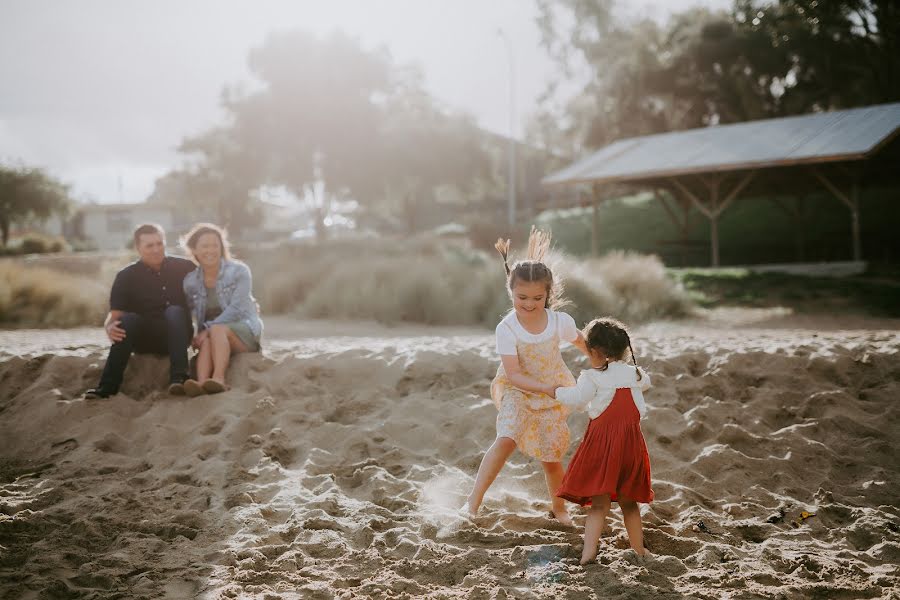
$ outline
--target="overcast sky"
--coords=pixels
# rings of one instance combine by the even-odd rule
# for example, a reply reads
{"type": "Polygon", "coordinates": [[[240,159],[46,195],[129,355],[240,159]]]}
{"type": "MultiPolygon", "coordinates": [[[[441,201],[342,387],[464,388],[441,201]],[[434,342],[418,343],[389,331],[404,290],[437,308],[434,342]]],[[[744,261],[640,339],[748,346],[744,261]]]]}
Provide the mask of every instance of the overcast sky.
{"type": "MultiPolygon", "coordinates": [[[[503,28],[511,42],[514,58],[517,136],[524,122],[556,68],[539,46],[540,36],[534,21],[537,10],[532,0],[145,0],[0,0],[0,159],[41,166],[71,185],[77,199],[105,202],[142,202],[152,190],[154,180],[181,162],[175,149],[182,139],[222,121],[218,97],[224,85],[251,81],[245,62],[248,50],[261,44],[268,32],[295,28],[326,34],[338,29],[358,37],[366,48],[387,47],[397,63],[418,63],[424,71],[427,89],[446,107],[471,113],[482,126],[505,134],[509,129],[509,61],[497,28],[503,28]]],[[[698,4],[726,9],[729,0],[643,0],[630,3],[630,10],[659,17],[698,4]]]]}

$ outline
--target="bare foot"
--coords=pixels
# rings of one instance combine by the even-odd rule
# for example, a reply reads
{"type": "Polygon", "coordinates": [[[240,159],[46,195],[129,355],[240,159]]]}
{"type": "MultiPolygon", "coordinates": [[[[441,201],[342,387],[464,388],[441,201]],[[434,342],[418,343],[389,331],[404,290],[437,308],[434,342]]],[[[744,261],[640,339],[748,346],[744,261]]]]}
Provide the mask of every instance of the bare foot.
{"type": "Polygon", "coordinates": [[[597,552],[596,548],[592,553],[586,547],[583,551],[580,561],[579,565],[585,565],[591,563],[595,561],[597,556],[597,552]]]}
{"type": "Polygon", "coordinates": [[[473,501],[470,496],[466,501],[461,510],[465,512],[469,518],[476,518],[479,508],[478,504],[477,506],[473,501]]]}
{"type": "Polygon", "coordinates": [[[636,548],[632,548],[636,555],[638,563],[644,563],[650,559],[654,556],[644,547],[643,547],[639,549],[636,548]]]}
{"type": "Polygon", "coordinates": [[[552,519],[553,517],[562,525],[570,527],[575,526],[567,510],[564,508],[559,510],[551,510],[552,519]]]}

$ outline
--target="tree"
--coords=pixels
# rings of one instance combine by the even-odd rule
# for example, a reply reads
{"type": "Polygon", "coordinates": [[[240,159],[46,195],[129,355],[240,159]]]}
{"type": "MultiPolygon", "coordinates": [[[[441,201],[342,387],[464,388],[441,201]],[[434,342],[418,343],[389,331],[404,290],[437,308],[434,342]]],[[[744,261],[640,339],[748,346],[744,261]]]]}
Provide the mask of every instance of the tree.
{"type": "Polygon", "coordinates": [[[415,69],[400,72],[392,94],[383,103],[383,120],[379,135],[378,176],[383,187],[383,201],[379,203],[387,213],[399,213],[408,234],[420,229],[421,213],[428,203],[449,202],[454,196],[458,201],[462,196],[475,194],[479,182],[489,177],[490,160],[475,124],[465,115],[448,115],[441,111],[423,90],[421,74],[415,69]]]}
{"type": "Polygon", "coordinates": [[[353,199],[370,211],[401,219],[407,232],[419,228],[423,206],[471,193],[476,181],[487,174],[490,159],[484,151],[480,131],[468,117],[444,113],[424,90],[419,70],[395,65],[384,52],[363,50],[358,41],[338,33],[322,39],[303,32],[295,31],[270,36],[249,54],[249,67],[261,86],[249,93],[225,88],[222,101],[229,124],[184,141],[181,152],[199,157],[193,164],[160,180],[155,198],[165,196],[165,191],[191,185],[200,203],[228,211],[232,219],[254,208],[246,195],[262,186],[283,187],[310,207],[319,239],[325,236],[327,220],[334,200],[353,199]],[[218,205],[201,199],[208,194],[218,195],[218,205]]]}
{"type": "Polygon", "coordinates": [[[391,62],[385,53],[363,51],[358,41],[339,33],[320,39],[308,33],[294,31],[270,35],[262,46],[250,52],[249,66],[263,88],[251,94],[226,94],[225,107],[231,117],[233,136],[242,151],[256,157],[264,167],[260,183],[285,186],[310,204],[315,216],[316,230],[321,238],[325,231],[324,221],[332,198],[350,196],[359,199],[374,192],[376,158],[379,154],[380,100],[389,94],[391,62]]]}
{"type": "Polygon", "coordinates": [[[894,0],[786,0],[762,2],[758,0],[736,0],[733,15],[738,28],[768,45],[767,53],[783,54],[787,59],[786,64],[777,65],[774,74],[767,71],[772,65],[752,64],[757,72],[779,78],[781,83],[773,91],[784,114],[852,107],[900,100],[900,5],[894,0]]]}
{"type": "Polygon", "coordinates": [[[182,170],[180,179],[184,190],[196,209],[211,215],[213,221],[228,228],[230,233],[239,237],[243,230],[258,225],[261,219],[261,209],[258,201],[252,193],[263,179],[264,169],[259,156],[245,150],[235,138],[235,131],[230,128],[216,128],[198,136],[184,140],[179,148],[180,153],[197,155],[200,159],[182,170]]]}
{"type": "Polygon", "coordinates": [[[67,214],[71,204],[67,186],[46,174],[43,170],[38,168],[0,166],[0,237],[3,247],[7,246],[11,224],[31,218],[45,220],[54,214],[67,214]]]}
{"type": "Polygon", "coordinates": [[[648,20],[632,23],[616,18],[610,0],[538,0],[540,26],[544,45],[561,66],[562,77],[547,89],[541,110],[530,126],[530,136],[550,149],[577,154],[584,147],[595,148],[621,138],[650,133],[887,102],[900,100],[900,6],[894,0],[778,0],[736,0],[731,14],[695,8],[672,16],[664,26],[648,20]],[[567,102],[560,102],[558,89],[577,81],[579,91],[567,102]]]}

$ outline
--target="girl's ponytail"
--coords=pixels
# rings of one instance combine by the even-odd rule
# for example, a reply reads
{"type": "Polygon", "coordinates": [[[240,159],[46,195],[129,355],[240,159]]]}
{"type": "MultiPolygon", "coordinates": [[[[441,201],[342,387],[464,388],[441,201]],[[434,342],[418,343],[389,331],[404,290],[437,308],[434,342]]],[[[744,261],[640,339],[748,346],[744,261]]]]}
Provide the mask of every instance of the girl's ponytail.
{"type": "Polygon", "coordinates": [[[495,247],[502,257],[503,258],[504,266],[507,277],[512,273],[508,264],[508,259],[510,244],[510,239],[503,240],[502,238],[498,238],[497,242],[495,243],[495,247]]]}

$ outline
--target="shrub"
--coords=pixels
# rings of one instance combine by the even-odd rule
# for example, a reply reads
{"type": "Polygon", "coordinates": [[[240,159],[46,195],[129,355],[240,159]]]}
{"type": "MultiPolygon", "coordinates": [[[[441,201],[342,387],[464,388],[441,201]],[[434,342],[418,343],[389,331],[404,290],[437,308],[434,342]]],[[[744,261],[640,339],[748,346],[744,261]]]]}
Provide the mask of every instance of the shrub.
{"type": "MultiPolygon", "coordinates": [[[[254,288],[264,311],[276,313],[295,311],[306,317],[340,319],[371,319],[386,323],[409,322],[444,325],[495,325],[511,304],[505,289],[502,265],[493,251],[488,253],[426,238],[409,240],[337,240],[319,244],[300,244],[244,254],[254,273],[254,288]]],[[[550,257],[551,267],[564,278],[565,296],[573,302],[565,308],[581,324],[599,315],[612,315],[629,322],[686,315],[692,304],[679,285],[670,279],[657,257],[620,253],[613,253],[599,260],[579,261],[560,255],[550,257]]]]}
{"type": "Polygon", "coordinates": [[[4,260],[0,265],[0,322],[5,326],[30,327],[69,327],[101,324],[105,315],[108,290],[103,284],[92,279],[76,277],[48,269],[28,267],[4,260]]]}
{"type": "Polygon", "coordinates": [[[693,305],[687,292],[668,274],[659,257],[615,250],[600,258],[577,261],[565,258],[559,261],[558,269],[567,282],[567,294],[575,306],[574,314],[580,324],[598,315],[609,315],[627,322],[639,322],[662,318],[682,317],[691,313],[693,305]]]}
{"type": "Polygon", "coordinates": [[[68,245],[62,238],[33,234],[28,234],[18,240],[19,250],[21,254],[34,254],[55,253],[70,250],[68,245]]]}

